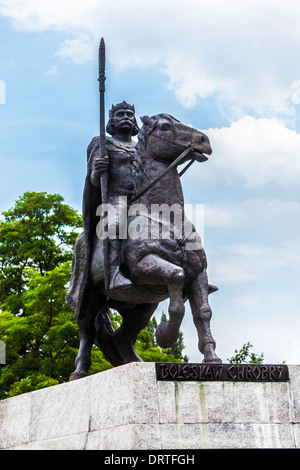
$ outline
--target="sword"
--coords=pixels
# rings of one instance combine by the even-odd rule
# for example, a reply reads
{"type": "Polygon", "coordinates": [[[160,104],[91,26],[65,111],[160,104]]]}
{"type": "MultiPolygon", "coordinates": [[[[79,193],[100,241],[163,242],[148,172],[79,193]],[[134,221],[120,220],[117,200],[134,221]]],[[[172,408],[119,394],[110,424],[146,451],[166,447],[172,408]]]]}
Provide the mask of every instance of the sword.
{"type": "MultiPolygon", "coordinates": [[[[105,120],[105,54],[105,45],[104,40],[105,39],[101,38],[99,49],[99,75],[98,82],[99,80],[100,103],[100,136],[99,155],[104,157],[106,152],[105,120]]],[[[108,252],[109,244],[108,238],[103,238],[103,248],[104,270],[105,286],[105,290],[108,290],[109,284],[109,263],[108,252]]],[[[108,175],[106,171],[101,174],[100,178],[101,196],[102,204],[107,204],[107,185],[108,175]]]]}

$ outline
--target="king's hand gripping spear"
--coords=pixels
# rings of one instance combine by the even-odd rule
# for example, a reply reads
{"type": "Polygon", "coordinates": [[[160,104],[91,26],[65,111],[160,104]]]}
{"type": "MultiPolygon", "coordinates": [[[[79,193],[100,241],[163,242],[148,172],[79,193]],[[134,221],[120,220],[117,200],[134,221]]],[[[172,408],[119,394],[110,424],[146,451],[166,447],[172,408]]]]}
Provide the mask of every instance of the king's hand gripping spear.
{"type": "MultiPolygon", "coordinates": [[[[104,40],[105,39],[101,38],[99,49],[99,77],[100,107],[100,135],[99,156],[104,158],[106,151],[105,121],[105,78],[105,45],[104,40]]],[[[105,290],[108,290],[109,286],[109,275],[108,242],[108,238],[103,238],[103,252],[104,266],[105,286],[105,290]]],[[[108,176],[107,171],[101,173],[100,179],[101,195],[101,203],[106,205],[107,201],[107,184],[108,176]]]]}

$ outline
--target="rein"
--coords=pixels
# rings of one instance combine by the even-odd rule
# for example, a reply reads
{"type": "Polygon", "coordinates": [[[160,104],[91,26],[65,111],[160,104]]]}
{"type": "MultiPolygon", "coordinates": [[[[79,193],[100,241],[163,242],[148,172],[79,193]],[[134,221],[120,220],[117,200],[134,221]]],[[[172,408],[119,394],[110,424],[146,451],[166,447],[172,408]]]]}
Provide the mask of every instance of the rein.
{"type": "MultiPolygon", "coordinates": [[[[150,189],[164,176],[173,168],[180,163],[181,160],[187,156],[190,152],[194,150],[192,147],[189,147],[181,153],[167,168],[142,190],[131,199],[130,203],[134,202],[147,192],[150,189]]],[[[196,159],[192,159],[180,173],[179,176],[181,176],[191,165],[195,160],[196,159]]]]}

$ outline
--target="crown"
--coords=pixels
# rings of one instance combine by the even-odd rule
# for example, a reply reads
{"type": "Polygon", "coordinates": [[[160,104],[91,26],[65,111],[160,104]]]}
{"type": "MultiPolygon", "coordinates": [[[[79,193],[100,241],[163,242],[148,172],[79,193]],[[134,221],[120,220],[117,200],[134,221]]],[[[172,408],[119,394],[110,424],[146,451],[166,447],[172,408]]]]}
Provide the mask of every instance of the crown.
{"type": "Polygon", "coordinates": [[[109,117],[111,117],[117,110],[122,109],[129,109],[133,111],[133,113],[135,113],[135,109],[134,105],[131,105],[129,104],[125,101],[121,102],[123,103],[119,103],[115,105],[112,105],[112,107],[110,111],[109,112],[109,117]]]}

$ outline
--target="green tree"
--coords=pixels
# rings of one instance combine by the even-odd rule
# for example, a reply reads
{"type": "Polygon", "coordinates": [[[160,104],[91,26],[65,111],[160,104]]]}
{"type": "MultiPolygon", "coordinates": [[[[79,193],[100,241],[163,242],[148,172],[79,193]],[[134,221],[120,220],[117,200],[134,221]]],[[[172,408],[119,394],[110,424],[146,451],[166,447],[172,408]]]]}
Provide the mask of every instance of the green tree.
{"type": "Polygon", "coordinates": [[[3,213],[0,225],[0,338],[6,343],[6,367],[0,367],[0,398],[11,396],[64,381],[72,369],[78,346],[78,335],[77,326],[73,319],[73,314],[65,302],[66,286],[69,281],[71,271],[70,264],[73,254],[74,243],[78,234],[77,230],[82,226],[82,216],[75,210],[65,204],[62,197],[56,194],[52,195],[44,192],[26,192],[18,199],[13,207],[3,213]]]}
{"type": "Polygon", "coordinates": [[[72,259],[74,243],[78,234],[76,230],[82,226],[82,216],[76,211],[63,202],[63,198],[59,195],[42,192],[26,192],[16,202],[12,208],[2,213],[3,219],[0,223],[0,305],[15,314],[24,313],[24,305],[22,301],[22,294],[25,290],[28,280],[26,268],[33,267],[43,276],[60,264],[72,259]]]}
{"type": "Polygon", "coordinates": [[[227,360],[231,363],[251,363],[249,364],[255,363],[259,364],[263,363],[264,358],[264,354],[262,353],[259,355],[250,351],[250,349],[254,346],[249,342],[244,344],[243,344],[242,348],[239,351],[237,350],[234,351],[235,355],[231,357],[231,358],[227,360]]]}
{"type": "Polygon", "coordinates": [[[64,301],[65,287],[70,277],[70,262],[65,262],[42,276],[35,268],[27,268],[26,272],[27,280],[27,289],[20,295],[26,314],[16,315],[5,309],[0,315],[0,336],[6,345],[7,364],[2,372],[0,380],[0,398],[11,396],[62,382],[68,379],[69,374],[73,366],[77,351],[78,334],[76,325],[72,318],[72,313],[64,301]]]}

